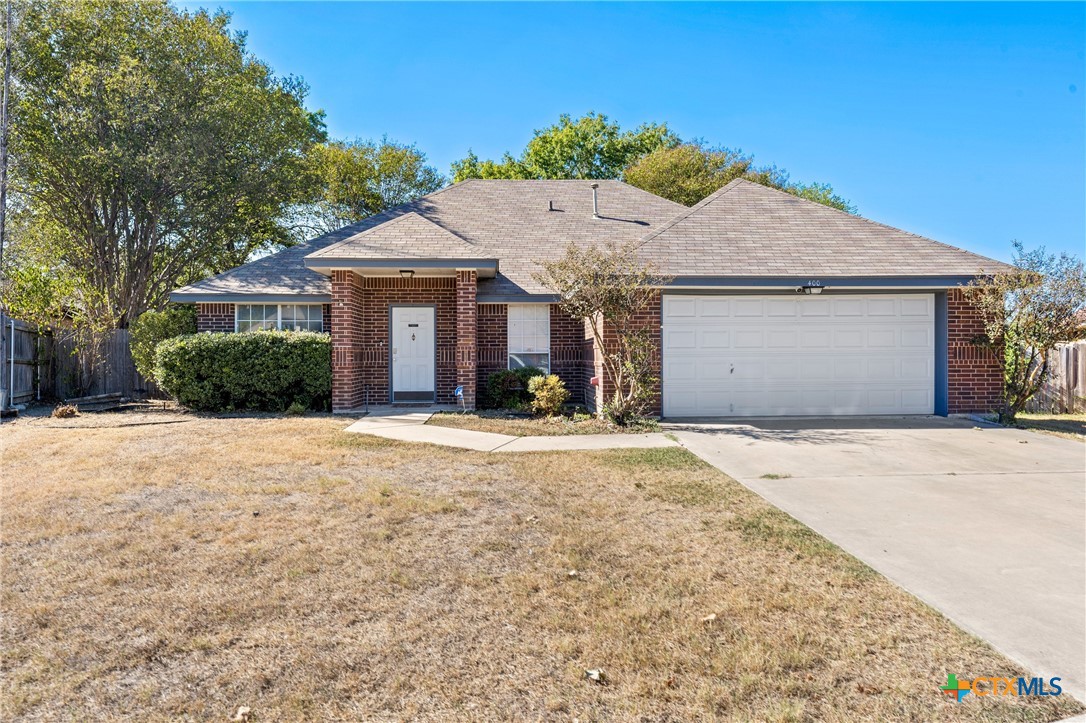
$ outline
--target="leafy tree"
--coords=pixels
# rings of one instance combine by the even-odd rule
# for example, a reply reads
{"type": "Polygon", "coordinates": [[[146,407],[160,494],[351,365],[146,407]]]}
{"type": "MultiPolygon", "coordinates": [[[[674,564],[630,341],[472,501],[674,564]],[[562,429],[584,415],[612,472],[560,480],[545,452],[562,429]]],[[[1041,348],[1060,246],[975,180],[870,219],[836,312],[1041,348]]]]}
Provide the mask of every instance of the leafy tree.
{"type": "Polygon", "coordinates": [[[155,379],[156,361],[156,346],[164,340],[187,334],[197,333],[196,311],[194,305],[176,305],[160,311],[149,310],[140,315],[130,326],[130,342],[131,354],[137,370],[144,378],[155,379]]]}
{"type": "Polygon", "coordinates": [[[975,342],[1000,350],[1003,356],[1004,398],[1000,415],[1002,420],[1011,422],[1042,386],[1050,374],[1049,363],[1050,353],[1058,343],[1075,340],[1080,332],[1081,315],[1086,307],[1086,273],[1082,260],[1063,253],[1058,256],[1047,253],[1043,247],[1027,252],[1021,242],[1015,241],[1013,263],[1018,269],[979,279],[964,288],[966,296],[981,312],[985,320],[985,334],[975,342]]]}
{"type": "Polygon", "coordinates": [[[618,245],[613,243],[598,247],[579,247],[571,242],[560,259],[539,262],[542,270],[535,275],[535,279],[556,294],[563,312],[586,323],[602,358],[606,380],[613,386],[613,397],[604,400],[603,414],[617,424],[626,425],[642,414],[653,397],[658,380],[655,362],[659,357],[656,334],[640,320],[640,313],[658,300],[658,288],[668,282],[668,277],[659,274],[650,266],[643,264],[638,257],[636,244],[618,245]]]}
{"type": "Polygon", "coordinates": [[[178,11],[162,0],[133,3],[110,0],[32,0],[24,6],[17,33],[12,119],[13,188],[40,220],[33,228],[49,234],[27,233],[19,242],[37,246],[36,254],[47,261],[46,275],[68,278],[67,288],[80,290],[81,312],[124,327],[146,309],[162,306],[171,288],[245,261],[252,251],[289,239],[283,211],[311,197],[316,183],[305,156],[313,144],[324,140],[323,115],[305,110],[306,87],[299,79],[278,77],[246,51],[244,35],[228,31],[229,15],[178,11]],[[90,288],[101,297],[89,302],[90,288]]]}
{"type": "Polygon", "coordinates": [[[747,176],[753,160],[736,151],[706,148],[697,143],[684,143],[678,146],[658,149],[639,159],[624,171],[624,180],[629,184],[684,205],[692,206],[736,178],[747,176]]]}
{"type": "Polygon", "coordinates": [[[452,169],[454,182],[472,178],[550,179],[611,179],[620,177],[624,168],[637,158],[659,148],[676,145],[680,140],[663,124],[644,124],[631,131],[624,131],[605,115],[591,112],[576,120],[567,114],[562,114],[557,124],[536,131],[518,159],[506,153],[501,162],[480,161],[472,151],[462,160],[453,163],[452,169]]]}
{"type": "Polygon", "coordinates": [[[383,138],[380,142],[357,140],[352,142],[336,141],[315,146],[311,154],[311,161],[321,189],[317,201],[300,208],[299,228],[307,234],[331,231],[437,190],[445,184],[445,178],[434,168],[426,164],[426,156],[413,145],[402,145],[383,138]]]}
{"type": "Polygon", "coordinates": [[[670,147],[661,147],[639,158],[624,171],[623,178],[627,183],[681,204],[692,206],[736,178],[742,178],[850,213],[856,213],[855,207],[845,199],[835,193],[830,185],[817,183],[801,184],[792,182],[786,172],[774,166],[755,167],[753,157],[725,148],[711,148],[698,140],[670,147]]]}

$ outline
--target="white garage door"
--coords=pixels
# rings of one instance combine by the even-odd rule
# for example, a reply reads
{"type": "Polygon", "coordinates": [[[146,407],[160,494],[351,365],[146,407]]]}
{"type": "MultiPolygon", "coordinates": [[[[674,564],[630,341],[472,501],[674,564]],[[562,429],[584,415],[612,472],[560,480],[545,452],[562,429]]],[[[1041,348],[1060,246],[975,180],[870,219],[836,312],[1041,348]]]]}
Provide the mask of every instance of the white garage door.
{"type": "Polygon", "coordinates": [[[663,296],[663,414],[670,417],[703,416],[932,414],[934,410],[934,294],[872,295],[821,295],[783,296],[663,296]]]}

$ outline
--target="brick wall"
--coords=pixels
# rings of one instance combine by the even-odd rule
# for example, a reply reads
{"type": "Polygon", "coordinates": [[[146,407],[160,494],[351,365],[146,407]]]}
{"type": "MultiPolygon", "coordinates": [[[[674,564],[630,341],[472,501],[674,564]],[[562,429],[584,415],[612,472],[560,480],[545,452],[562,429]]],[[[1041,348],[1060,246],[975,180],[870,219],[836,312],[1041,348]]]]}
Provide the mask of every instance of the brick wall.
{"type": "Polygon", "coordinates": [[[989,412],[998,408],[1002,400],[1002,368],[999,355],[996,351],[974,343],[975,339],[984,334],[983,317],[965,298],[961,289],[952,289],[947,291],[948,375],[948,411],[952,414],[989,412]]]}
{"type": "Polygon", "coordinates": [[[474,409],[476,405],[477,363],[477,272],[473,270],[458,270],[455,283],[456,345],[456,384],[462,387],[463,403],[468,409],[474,409]]]}
{"type": "Polygon", "coordinates": [[[484,303],[477,306],[477,388],[480,402],[486,403],[485,396],[489,375],[493,373],[507,368],[508,330],[507,305],[496,303],[484,303]]]}
{"type": "Polygon", "coordinates": [[[332,411],[339,411],[361,407],[364,401],[363,392],[363,291],[361,278],[349,270],[337,270],[332,273],[331,335],[332,349],[332,411]]]}
{"type": "Polygon", "coordinates": [[[197,317],[197,332],[235,332],[235,317],[234,304],[228,303],[201,303],[196,305],[197,317]]]}
{"type": "Polygon", "coordinates": [[[571,402],[584,403],[584,390],[587,383],[584,366],[583,322],[574,318],[563,312],[558,304],[550,304],[550,337],[551,371],[562,379],[571,394],[571,402]]]}
{"type": "MultiPolygon", "coordinates": [[[[653,300],[631,320],[631,329],[647,329],[654,343],[651,363],[654,376],[658,379],[652,398],[644,412],[650,416],[659,416],[662,412],[662,362],[660,347],[662,316],[662,298],[660,292],[655,292],[653,300]]],[[[590,327],[586,321],[583,333],[584,358],[582,368],[587,377],[598,377],[600,384],[593,388],[589,383],[590,379],[586,378],[584,384],[586,403],[598,410],[605,401],[613,396],[615,392],[614,381],[605,372],[601,351],[594,342],[590,327]]],[[[613,349],[618,331],[610,324],[604,324],[604,342],[613,349]]]]}
{"type": "Polygon", "coordinates": [[[456,306],[456,277],[417,277],[410,279],[399,277],[367,277],[361,279],[361,292],[364,300],[360,314],[361,321],[360,360],[362,371],[361,384],[369,386],[371,404],[389,404],[389,330],[390,308],[395,305],[426,304],[436,306],[436,402],[441,403],[454,403],[452,393],[457,383],[456,355],[457,341],[456,306]]]}

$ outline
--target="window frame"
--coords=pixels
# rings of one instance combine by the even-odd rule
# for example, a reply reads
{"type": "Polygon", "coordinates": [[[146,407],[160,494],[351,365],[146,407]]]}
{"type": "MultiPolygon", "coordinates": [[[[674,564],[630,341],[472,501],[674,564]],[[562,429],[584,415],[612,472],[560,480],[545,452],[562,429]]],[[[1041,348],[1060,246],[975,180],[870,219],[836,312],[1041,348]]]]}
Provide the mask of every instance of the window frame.
{"type": "MultiPolygon", "coordinates": [[[[283,306],[290,306],[295,307],[295,313],[290,323],[296,323],[297,319],[296,309],[300,307],[314,307],[319,308],[318,319],[320,323],[320,329],[318,333],[327,333],[324,327],[324,304],[304,303],[277,304],[258,302],[234,303],[235,333],[250,333],[255,330],[250,328],[243,331],[239,328],[241,323],[240,314],[241,307],[260,307],[265,308],[274,306],[276,310],[275,319],[275,326],[272,330],[283,331],[283,306]]],[[[245,323],[252,324],[253,320],[251,310],[245,323]]],[[[312,323],[312,318],[307,318],[307,324],[312,323]]],[[[292,332],[293,328],[287,330],[292,332]]],[[[267,329],[257,329],[261,331],[267,329]]]]}
{"type": "Polygon", "coordinates": [[[551,319],[550,304],[544,303],[508,303],[506,310],[506,368],[510,370],[521,368],[512,366],[513,355],[525,355],[530,354],[546,355],[546,364],[535,368],[542,368],[547,374],[551,373],[552,356],[551,351],[551,319]],[[544,349],[515,349],[510,335],[512,330],[513,314],[513,309],[529,309],[537,309],[542,308],[546,313],[546,343],[544,349]]]}

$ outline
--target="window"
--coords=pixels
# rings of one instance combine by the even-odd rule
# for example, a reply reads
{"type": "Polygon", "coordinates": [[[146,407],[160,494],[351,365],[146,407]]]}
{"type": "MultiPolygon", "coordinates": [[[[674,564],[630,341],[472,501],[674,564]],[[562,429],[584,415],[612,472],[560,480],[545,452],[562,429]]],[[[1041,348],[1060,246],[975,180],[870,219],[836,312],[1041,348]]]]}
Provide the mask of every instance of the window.
{"type": "Polygon", "coordinates": [[[538,367],[549,373],[550,369],[550,327],[549,304],[509,304],[507,317],[508,369],[515,369],[525,367],[538,367]]]}
{"type": "Polygon", "coordinates": [[[276,329],[278,325],[278,307],[274,305],[266,305],[258,304],[244,305],[240,304],[236,306],[237,327],[237,332],[244,332],[276,329]]]}
{"type": "Polygon", "coordinates": [[[323,332],[323,309],[321,305],[299,305],[291,304],[285,305],[263,304],[237,304],[236,309],[236,331],[243,332],[262,330],[298,330],[323,332]]]}
{"type": "Polygon", "coordinates": [[[321,305],[280,305],[280,329],[286,330],[323,332],[323,311],[321,305]]]}

